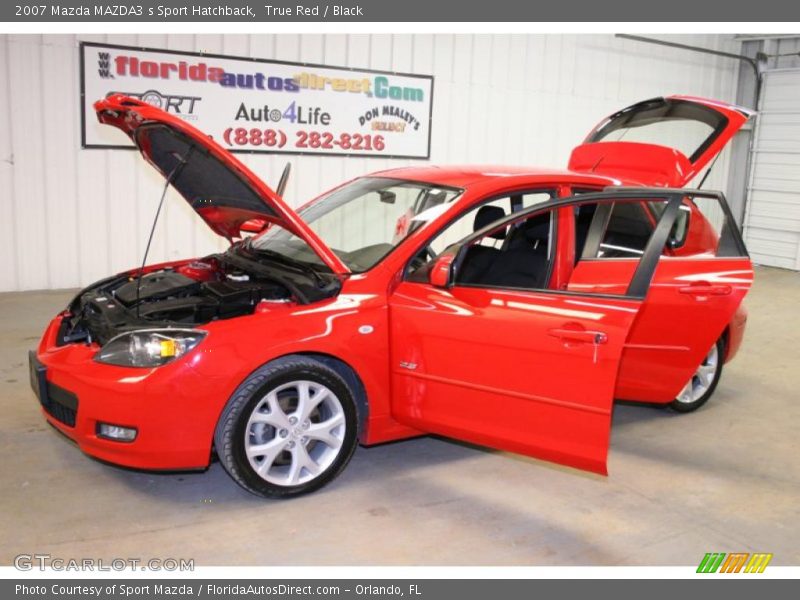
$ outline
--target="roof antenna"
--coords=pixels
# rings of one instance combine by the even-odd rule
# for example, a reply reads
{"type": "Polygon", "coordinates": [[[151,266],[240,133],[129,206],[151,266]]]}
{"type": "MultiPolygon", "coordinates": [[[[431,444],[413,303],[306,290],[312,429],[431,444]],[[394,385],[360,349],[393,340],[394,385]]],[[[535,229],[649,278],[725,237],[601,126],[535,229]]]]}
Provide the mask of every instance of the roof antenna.
{"type": "Polygon", "coordinates": [[[174,156],[180,159],[167,178],[159,201],[157,209],[151,228],[137,280],[136,293],[136,318],[140,319],[140,291],[141,283],[149,251],[156,227],[169,185],[173,182],[186,163],[194,147],[190,147],[189,152],[185,158],[173,153],[174,156]]]}
{"type": "Polygon", "coordinates": [[[287,162],[285,166],[279,181],[276,191],[277,195],[282,198],[291,172],[291,163],[287,162]]]}

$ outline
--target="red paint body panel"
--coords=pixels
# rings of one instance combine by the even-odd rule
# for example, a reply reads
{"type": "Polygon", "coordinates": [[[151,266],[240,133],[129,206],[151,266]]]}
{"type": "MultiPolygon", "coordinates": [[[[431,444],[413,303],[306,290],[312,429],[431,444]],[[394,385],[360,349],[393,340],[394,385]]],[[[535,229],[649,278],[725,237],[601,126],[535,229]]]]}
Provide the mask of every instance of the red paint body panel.
{"type": "Polygon", "coordinates": [[[393,378],[393,414],[396,419],[416,428],[605,474],[613,394],[620,354],[637,311],[639,302],[623,299],[588,301],[584,299],[560,295],[471,288],[436,289],[427,284],[405,283],[401,284],[390,301],[393,378]],[[608,336],[595,355],[595,345],[579,336],[588,332],[608,336]],[[562,330],[574,330],[575,334],[556,334],[562,330]]]}
{"type": "Polygon", "coordinates": [[[56,347],[55,338],[60,316],[51,323],[39,346],[37,358],[48,367],[47,380],[74,393],[79,397],[78,418],[75,429],[66,426],[44,413],[51,423],[75,441],[87,453],[104,460],[134,467],[154,469],[190,468],[208,466],[214,428],[224,405],[240,383],[257,367],[281,356],[298,353],[313,353],[341,358],[357,372],[369,399],[369,420],[361,438],[364,443],[376,443],[420,434],[394,421],[390,415],[387,305],[385,295],[366,292],[371,286],[363,277],[353,276],[336,299],[311,305],[277,304],[259,307],[253,315],[210,323],[202,328],[210,333],[199,349],[185,358],[155,369],[128,368],[96,363],[93,358],[99,346],[73,345],[56,347]],[[97,420],[137,428],[140,433],[134,442],[123,444],[98,438],[94,433],[97,420]],[[368,335],[358,334],[358,326],[370,324],[374,331],[368,335]]]}
{"type": "MultiPolygon", "coordinates": [[[[556,190],[562,198],[572,189],[601,189],[607,186],[634,185],[641,180],[640,161],[631,156],[629,166],[608,174],[507,167],[417,167],[384,171],[372,175],[460,188],[464,191],[443,213],[412,232],[373,269],[354,275],[297,214],[231,154],[186,123],[140,103],[131,109],[118,96],[97,103],[103,120],[130,132],[140,121],[157,120],[198,138],[221,160],[250,183],[278,215],[270,221],[302,236],[343,281],[336,298],[305,305],[260,303],[253,314],[199,326],[209,334],[195,351],[162,367],[151,369],[126,368],[94,362],[97,344],[55,345],[61,315],[52,320],[39,345],[36,357],[47,367],[47,380],[77,395],[80,404],[74,429],[44,416],[90,455],[122,465],[151,469],[201,468],[208,465],[216,422],[230,396],[250,373],[278,357],[299,353],[333,356],[350,366],[363,384],[369,409],[360,441],[371,444],[432,432],[604,473],[613,397],[662,402],[673,399],[677,382],[723,332],[728,341],[726,360],[732,358],[741,343],[746,315],[740,303],[753,277],[748,259],[698,259],[695,255],[717,247],[716,233],[698,210],[692,212],[685,244],[661,260],[646,300],[580,295],[587,291],[619,292],[631,282],[632,261],[574,262],[575,230],[570,206],[558,209],[556,259],[548,286],[551,291],[533,292],[458,287],[449,289],[402,281],[404,267],[438,230],[462,213],[488,199],[518,191],[556,190]],[[94,432],[97,421],[138,428],[139,436],[130,444],[99,439],[94,432]],[[693,282],[731,287],[730,294],[699,297],[679,292],[693,282]],[[687,325],[704,324],[693,332],[687,325]]],[[[246,221],[265,215],[206,208],[197,211],[216,232],[229,236],[246,221]]],[[[184,260],[146,267],[145,273],[169,266],[194,279],[207,282],[216,276],[213,262],[184,260]]],[[[675,156],[672,182],[689,175],[685,163],[675,156]]],[[[644,149],[644,156],[665,156],[662,150],[644,149]]],[[[577,156],[585,158],[594,150],[582,149],[577,156]]]]}
{"type": "Polygon", "coordinates": [[[736,311],[726,331],[726,344],[724,360],[727,362],[731,360],[736,356],[743,341],[747,320],[748,313],[744,304],[741,304],[736,311]]]}
{"type": "MultiPolygon", "coordinates": [[[[729,325],[732,334],[725,360],[732,358],[740,345],[744,324],[741,303],[752,285],[753,273],[749,259],[662,257],[639,315],[634,324],[622,355],[615,395],[616,399],[666,403],[672,402],[714,342],[722,336],[729,325]],[[730,287],[730,292],[723,295],[696,295],[685,293],[685,289],[693,285],[717,285],[730,287]]],[[[635,260],[619,259],[611,261],[583,261],[576,267],[569,286],[570,290],[618,294],[625,289],[636,265],[635,260]]]]}
{"type": "Polygon", "coordinates": [[[692,166],[688,159],[678,151],[670,148],[650,144],[631,142],[597,142],[595,143],[584,143],[573,150],[569,163],[570,169],[580,172],[595,173],[637,181],[642,185],[648,185],[668,187],[681,187],[692,171],[692,166]]]}
{"type": "Polygon", "coordinates": [[[659,263],[640,315],[631,332],[621,363],[616,395],[620,399],[667,403],[673,400],[715,342],[723,335],[752,284],[753,272],[749,259],[731,258],[665,258],[659,263]],[[725,293],[721,295],[696,295],[687,288],[716,287],[725,293]]]}

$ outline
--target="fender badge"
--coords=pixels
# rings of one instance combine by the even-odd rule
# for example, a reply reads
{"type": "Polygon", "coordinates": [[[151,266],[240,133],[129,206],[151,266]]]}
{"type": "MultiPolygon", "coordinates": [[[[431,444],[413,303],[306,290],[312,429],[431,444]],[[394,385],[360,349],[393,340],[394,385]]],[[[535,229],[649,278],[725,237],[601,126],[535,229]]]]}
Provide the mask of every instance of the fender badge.
{"type": "Polygon", "coordinates": [[[358,333],[366,335],[372,333],[374,330],[373,326],[369,325],[363,325],[358,328],[358,333]]]}
{"type": "Polygon", "coordinates": [[[402,361],[399,364],[400,367],[406,369],[410,370],[414,370],[417,368],[417,364],[412,362],[402,361]]]}

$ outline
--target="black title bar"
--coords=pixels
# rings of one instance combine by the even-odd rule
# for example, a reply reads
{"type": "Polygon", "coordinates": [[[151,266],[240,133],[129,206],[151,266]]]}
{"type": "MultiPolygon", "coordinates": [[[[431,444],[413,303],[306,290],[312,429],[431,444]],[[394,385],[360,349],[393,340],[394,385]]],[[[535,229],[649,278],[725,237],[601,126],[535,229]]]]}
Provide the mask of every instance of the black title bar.
{"type": "Polygon", "coordinates": [[[159,0],[123,2],[107,2],[96,0],[12,0],[0,3],[0,16],[4,22],[282,22],[578,22],[796,22],[800,13],[800,5],[784,0],[760,0],[756,4],[739,0],[671,0],[667,2],[643,2],[639,0],[574,0],[546,1],[494,0],[483,2],[471,0],[341,0],[337,2],[306,0],[291,2],[282,1],[200,0],[159,0]]]}
{"type": "Polygon", "coordinates": [[[206,600],[305,600],[312,597],[316,600],[400,600],[485,600],[490,597],[511,600],[528,600],[534,598],[647,598],[651,600],[698,600],[720,595],[729,600],[742,600],[754,597],[786,598],[793,597],[794,581],[770,578],[757,580],[745,575],[732,576],[706,575],[691,579],[657,580],[640,579],[636,580],[508,580],[364,579],[211,580],[163,579],[43,579],[5,580],[0,583],[1,597],[19,600],[191,600],[199,598],[206,600]]]}

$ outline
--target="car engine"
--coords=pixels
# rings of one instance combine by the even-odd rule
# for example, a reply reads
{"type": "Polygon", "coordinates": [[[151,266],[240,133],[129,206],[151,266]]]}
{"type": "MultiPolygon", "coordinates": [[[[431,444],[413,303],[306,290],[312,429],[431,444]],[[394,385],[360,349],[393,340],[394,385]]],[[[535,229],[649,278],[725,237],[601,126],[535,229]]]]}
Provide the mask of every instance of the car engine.
{"type": "Polygon", "coordinates": [[[59,345],[70,343],[96,341],[102,344],[122,332],[146,327],[189,326],[251,314],[260,302],[291,302],[294,296],[289,288],[274,279],[248,272],[227,263],[222,255],[215,255],[172,268],[149,272],[143,275],[140,283],[136,274],[124,274],[100,281],[84,290],[73,300],[62,323],[58,338],[59,345]]]}

